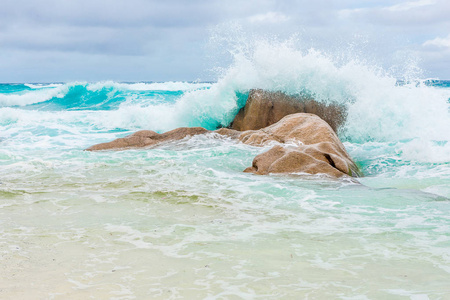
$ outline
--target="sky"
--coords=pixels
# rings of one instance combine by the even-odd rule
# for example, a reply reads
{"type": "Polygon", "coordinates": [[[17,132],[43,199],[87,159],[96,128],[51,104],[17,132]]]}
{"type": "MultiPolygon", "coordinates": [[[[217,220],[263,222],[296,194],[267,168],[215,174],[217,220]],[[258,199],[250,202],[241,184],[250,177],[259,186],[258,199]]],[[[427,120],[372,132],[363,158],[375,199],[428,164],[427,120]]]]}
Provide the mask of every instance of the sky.
{"type": "Polygon", "coordinates": [[[281,40],[296,36],[306,48],[311,47],[325,52],[336,53],[345,48],[350,49],[387,69],[398,64],[405,66],[419,66],[426,78],[450,79],[450,0],[415,0],[409,1],[381,0],[299,1],[283,0],[249,0],[245,1],[229,0],[161,0],[2,0],[0,12],[0,82],[56,82],[113,80],[118,81],[171,81],[216,80],[213,68],[227,64],[225,52],[226,45],[214,46],[213,42],[219,35],[227,35],[227,29],[238,25],[241,31],[250,33],[254,36],[275,36],[281,40]]]}

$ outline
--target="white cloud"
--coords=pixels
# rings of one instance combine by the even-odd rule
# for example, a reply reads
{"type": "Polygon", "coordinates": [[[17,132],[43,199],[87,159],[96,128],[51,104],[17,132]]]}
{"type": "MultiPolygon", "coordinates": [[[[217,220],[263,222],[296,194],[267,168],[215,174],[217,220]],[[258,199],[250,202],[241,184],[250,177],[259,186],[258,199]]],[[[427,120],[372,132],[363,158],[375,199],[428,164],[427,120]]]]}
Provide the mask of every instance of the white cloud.
{"type": "Polygon", "coordinates": [[[423,46],[429,48],[438,48],[442,49],[442,48],[450,50],[450,34],[445,38],[436,37],[435,39],[425,41],[422,45],[423,46]]]}
{"type": "Polygon", "coordinates": [[[376,12],[394,13],[398,12],[399,13],[437,4],[438,4],[436,0],[420,0],[416,1],[410,1],[404,2],[390,6],[380,6],[364,8],[342,9],[338,11],[338,14],[343,17],[348,17],[352,15],[365,14],[376,12]]]}
{"type": "Polygon", "coordinates": [[[450,4],[448,0],[417,0],[415,1],[403,1],[394,5],[383,5],[371,7],[363,7],[348,9],[342,9],[337,12],[338,16],[342,19],[364,22],[369,22],[373,24],[384,26],[392,26],[403,27],[407,30],[412,27],[421,28],[425,26],[438,26],[441,28],[448,28],[450,8],[450,4]]]}
{"type": "Polygon", "coordinates": [[[345,19],[353,16],[359,14],[364,13],[368,10],[367,9],[357,8],[355,9],[342,9],[337,12],[338,17],[342,19],[345,19]]]}
{"type": "Polygon", "coordinates": [[[254,23],[280,23],[285,22],[289,20],[289,17],[281,13],[277,12],[270,12],[263,14],[259,14],[248,17],[249,22],[254,23]]]}
{"type": "Polygon", "coordinates": [[[410,1],[391,6],[382,8],[388,11],[394,12],[407,11],[413,9],[422,7],[436,4],[436,0],[420,0],[416,1],[410,1]]]}
{"type": "Polygon", "coordinates": [[[450,34],[446,37],[437,37],[433,39],[430,39],[424,42],[420,50],[420,54],[423,59],[424,63],[431,69],[432,69],[434,74],[441,78],[446,79],[450,79],[450,75],[448,71],[450,63],[450,34]]]}

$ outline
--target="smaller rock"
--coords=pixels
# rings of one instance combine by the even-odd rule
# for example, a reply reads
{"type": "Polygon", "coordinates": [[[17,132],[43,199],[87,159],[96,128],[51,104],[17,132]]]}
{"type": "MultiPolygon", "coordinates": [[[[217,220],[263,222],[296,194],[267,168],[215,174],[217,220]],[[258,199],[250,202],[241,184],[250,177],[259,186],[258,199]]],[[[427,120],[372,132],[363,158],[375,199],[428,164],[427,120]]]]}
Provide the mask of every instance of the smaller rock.
{"type": "Polygon", "coordinates": [[[111,150],[121,150],[133,148],[138,148],[154,146],[161,143],[169,141],[178,140],[182,139],[188,136],[192,136],[209,132],[209,131],[201,127],[194,127],[190,128],[186,127],[181,127],[165,133],[159,134],[153,131],[147,130],[142,130],[135,133],[126,137],[117,139],[110,142],[98,144],[92,146],[86,149],[88,151],[111,150]]]}
{"type": "Polygon", "coordinates": [[[219,129],[214,131],[214,132],[224,136],[231,137],[229,138],[235,139],[239,138],[239,137],[241,133],[239,131],[227,128],[221,128],[219,129]]]}

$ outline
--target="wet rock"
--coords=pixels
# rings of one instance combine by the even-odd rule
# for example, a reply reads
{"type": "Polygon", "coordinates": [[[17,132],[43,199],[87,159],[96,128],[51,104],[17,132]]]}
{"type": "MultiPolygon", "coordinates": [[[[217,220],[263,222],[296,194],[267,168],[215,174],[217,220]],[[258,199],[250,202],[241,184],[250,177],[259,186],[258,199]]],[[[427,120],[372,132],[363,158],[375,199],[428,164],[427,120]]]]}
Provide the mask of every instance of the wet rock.
{"type": "Polygon", "coordinates": [[[221,128],[219,129],[214,131],[214,132],[219,134],[225,136],[235,139],[239,138],[239,137],[241,133],[240,131],[235,130],[227,128],[221,128]]]}
{"type": "Polygon", "coordinates": [[[200,127],[189,128],[183,127],[161,134],[148,130],[139,131],[129,136],[106,143],[98,144],[85,149],[89,151],[106,150],[119,150],[146,147],[153,147],[165,142],[179,140],[191,136],[213,132],[230,138],[237,139],[245,144],[256,146],[274,145],[271,149],[255,157],[251,166],[244,171],[262,175],[273,173],[279,173],[289,174],[293,173],[324,174],[334,177],[340,177],[348,175],[356,177],[360,175],[359,170],[346,151],[343,145],[329,124],[316,115],[305,113],[297,113],[287,115],[273,125],[257,130],[248,130],[243,132],[226,128],[222,128],[215,131],[210,131],[200,127]]]}
{"type": "Polygon", "coordinates": [[[170,141],[179,140],[184,138],[188,136],[192,136],[209,132],[209,131],[201,127],[194,127],[190,128],[186,127],[182,127],[160,134],[150,130],[142,130],[135,133],[126,137],[117,139],[110,142],[94,145],[86,149],[87,151],[110,150],[121,150],[133,148],[151,147],[161,143],[170,141]]]}
{"type": "Polygon", "coordinates": [[[239,140],[246,144],[257,146],[265,146],[273,143],[278,144],[268,151],[259,155],[253,160],[252,167],[247,168],[245,171],[261,175],[272,173],[301,173],[316,174],[320,173],[329,175],[333,177],[340,177],[345,175],[354,176],[359,176],[359,170],[346,151],[345,148],[333,130],[327,123],[317,116],[312,114],[299,113],[286,116],[278,122],[263,129],[246,131],[239,136],[239,140]]]}
{"type": "Polygon", "coordinates": [[[239,112],[230,126],[233,129],[241,131],[252,130],[257,130],[271,125],[277,122],[287,115],[297,113],[311,113],[317,115],[328,123],[331,127],[336,132],[345,121],[346,114],[344,107],[336,104],[324,104],[316,101],[310,97],[304,96],[289,96],[281,92],[271,92],[258,89],[255,89],[250,91],[246,104],[239,112]]]}
{"type": "Polygon", "coordinates": [[[191,136],[213,132],[230,138],[237,139],[242,132],[226,128],[222,128],[215,131],[210,131],[201,127],[195,127],[191,128],[187,127],[182,127],[160,134],[150,130],[142,130],[123,138],[119,138],[110,142],[103,143],[94,145],[86,149],[86,151],[115,150],[123,150],[137,148],[153,147],[165,142],[180,140],[185,138],[191,136]]]}
{"type": "Polygon", "coordinates": [[[334,177],[341,177],[347,174],[336,168],[333,162],[328,154],[309,147],[302,149],[304,147],[293,148],[289,149],[281,146],[275,146],[268,151],[256,156],[253,161],[252,166],[244,170],[244,172],[250,172],[260,175],[264,175],[272,173],[282,173],[289,174],[296,173],[319,174],[325,174],[334,177]]]}

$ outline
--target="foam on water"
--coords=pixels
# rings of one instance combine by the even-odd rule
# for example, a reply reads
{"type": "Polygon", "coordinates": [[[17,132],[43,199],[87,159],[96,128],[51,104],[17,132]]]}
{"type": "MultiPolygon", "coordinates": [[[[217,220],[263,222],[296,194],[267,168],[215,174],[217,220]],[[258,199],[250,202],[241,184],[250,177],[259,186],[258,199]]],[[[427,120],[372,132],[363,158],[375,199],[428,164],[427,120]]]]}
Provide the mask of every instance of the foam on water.
{"type": "Polygon", "coordinates": [[[208,88],[213,84],[209,83],[199,82],[198,83],[184,82],[166,82],[144,83],[120,83],[110,81],[102,82],[88,85],[88,89],[93,90],[102,90],[105,86],[110,87],[115,87],[116,89],[120,89],[136,91],[187,91],[200,89],[204,88],[208,88]]]}
{"type": "MultiPolygon", "coordinates": [[[[107,297],[120,292],[137,297],[148,295],[163,299],[173,294],[205,298],[212,295],[250,298],[263,295],[267,298],[292,297],[332,297],[340,293],[339,298],[367,295],[371,297],[387,297],[398,288],[413,295],[440,296],[446,285],[447,268],[450,258],[445,254],[446,244],[450,243],[447,202],[436,201],[436,197],[418,192],[390,189],[376,190],[352,183],[334,182],[317,178],[307,181],[300,178],[279,176],[255,176],[240,172],[261,149],[244,145],[212,135],[183,140],[184,147],[174,143],[159,149],[121,152],[82,153],[73,150],[46,154],[40,159],[21,159],[2,171],[3,185],[16,193],[4,196],[4,202],[15,204],[3,208],[1,246],[15,239],[14,247],[2,249],[8,268],[16,274],[15,281],[38,282],[8,262],[21,260],[28,265],[27,270],[40,271],[44,283],[37,292],[41,296],[50,291],[80,297],[107,297]],[[423,278],[433,278],[434,287],[428,289],[423,278]],[[24,189],[25,197],[18,192],[19,182],[24,189]]],[[[8,292],[13,282],[7,278],[3,281],[8,292]]]]}
{"type": "Polygon", "coordinates": [[[51,83],[47,84],[37,83],[35,84],[29,83],[23,85],[32,89],[36,89],[49,88],[58,87],[64,85],[61,83],[51,83]]]}
{"type": "MultiPolygon", "coordinates": [[[[232,48],[233,62],[221,75],[216,83],[194,83],[178,82],[156,83],[117,83],[113,82],[57,84],[53,85],[31,85],[21,92],[0,94],[6,107],[0,108],[0,123],[5,126],[0,137],[14,143],[14,137],[21,137],[18,143],[38,138],[30,136],[30,132],[51,137],[46,141],[56,147],[63,144],[69,147],[87,147],[91,144],[120,136],[141,129],[150,129],[161,132],[184,126],[200,126],[210,129],[228,125],[245,102],[249,89],[256,88],[284,92],[288,94],[307,94],[322,102],[334,102],[347,107],[347,120],[339,134],[367,175],[380,174],[392,174],[400,176],[412,165],[416,167],[422,164],[432,175],[441,165],[450,161],[450,134],[449,89],[428,84],[431,80],[423,81],[407,76],[409,81],[401,82],[378,67],[369,65],[356,59],[344,61],[313,49],[308,50],[298,49],[292,41],[277,43],[272,40],[258,39],[232,48]],[[77,135],[78,139],[71,139],[70,134],[77,135]]],[[[41,146],[53,146],[41,141],[41,146]]]]}
{"type": "Polygon", "coordinates": [[[57,87],[47,88],[41,88],[37,90],[27,91],[11,94],[0,94],[0,107],[7,106],[24,106],[35,103],[43,102],[49,100],[53,98],[60,98],[64,97],[68,90],[68,86],[58,85],[57,87]]]}
{"type": "MultiPolygon", "coordinates": [[[[82,82],[76,82],[64,84],[32,84],[16,85],[16,89],[12,92],[5,93],[0,86],[0,107],[15,106],[25,106],[49,101],[67,98],[66,105],[87,97],[92,106],[83,107],[86,109],[90,109],[102,102],[107,98],[114,98],[122,95],[130,96],[128,92],[143,92],[160,91],[169,92],[186,91],[202,89],[206,89],[210,87],[210,83],[169,82],[159,83],[120,83],[109,81],[92,83],[82,82]]],[[[10,87],[12,85],[2,85],[10,87]]]]}
{"type": "MultiPolygon", "coordinates": [[[[450,90],[441,89],[415,81],[409,84],[398,84],[397,79],[379,69],[355,60],[343,62],[317,50],[298,50],[289,42],[280,43],[264,40],[257,40],[233,51],[234,61],[215,84],[203,83],[169,82],[165,83],[138,83],[130,84],[110,82],[92,83],[76,83],[61,85],[48,85],[41,87],[34,85],[32,90],[21,93],[0,94],[0,104],[4,106],[21,106],[48,101],[54,98],[63,98],[75,88],[84,87],[79,93],[98,92],[82,103],[77,103],[77,109],[102,109],[107,110],[104,123],[101,115],[96,125],[111,129],[111,123],[115,123],[115,128],[151,128],[158,131],[165,131],[182,126],[202,126],[208,129],[214,129],[218,126],[227,126],[237,112],[245,103],[246,95],[251,88],[260,88],[273,91],[282,91],[288,94],[307,94],[322,102],[334,102],[346,106],[348,110],[347,122],[340,133],[341,137],[351,142],[362,143],[373,141],[380,142],[413,141],[412,145],[404,146],[404,154],[413,159],[429,161],[432,156],[437,161],[448,161],[450,134],[450,117],[449,106],[450,90]],[[171,101],[161,96],[160,100],[148,101],[159,97],[154,94],[148,95],[130,94],[125,91],[157,91],[183,91],[174,95],[171,101]],[[431,149],[429,153],[424,153],[425,148],[431,149]],[[421,143],[427,146],[419,150],[421,143]],[[417,154],[423,152],[423,159],[417,154]]],[[[73,99],[68,99],[61,108],[72,108],[73,99]]],[[[85,97],[74,93],[73,97],[85,97]]]]}
{"type": "Polygon", "coordinates": [[[279,43],[272,40],[248,40],[232,49],[233,62],[214,83],[118,83],[114,82],[10,85],[0,85],[0,252],[2,256],[0,298],[151,298],[157,299],[194,298],[215,299],[223,297],[254,298],[382,299],[393,297],[444,299],[448,296],[450,229],[450,144],[449,89],[411,78],[408,82],[400,82],[381,69],[355,59],[344,61],[320,51],[298,48],[292,41],[279,43]],[[229,124],[253,87],[292,94],[307,94],[322,102],[335,102],[348,108],[347,122],[339,133],[347,149],[367,176],[357,180],[334,180],[321,176],[256,176],[242,172],[256,155],[268,149],[244,145],[215,134],[196,136],[156,148],[114,152],[86,152],[82,150],[91,145],[123,136],[140,129],[164,131],[181,126],[201,126],[211,129],[229,124]]]}

